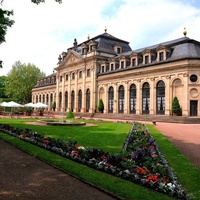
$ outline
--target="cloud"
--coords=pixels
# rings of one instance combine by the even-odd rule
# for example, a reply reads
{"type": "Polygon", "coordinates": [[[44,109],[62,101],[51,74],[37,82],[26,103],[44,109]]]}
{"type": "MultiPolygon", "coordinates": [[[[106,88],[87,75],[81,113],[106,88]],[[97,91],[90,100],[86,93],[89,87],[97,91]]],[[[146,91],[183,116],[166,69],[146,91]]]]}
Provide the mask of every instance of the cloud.
{"type": "Polygon", "coordinates": [[[186,26],[188,33],[188,37],[198,40],[200,40],[199,28],[200,20],[200,3],[196,0],[187,1],[185,0],[132,0],[103,0],[99,1],[89,0],[82,1],[78,0],[69,1],[65,1],[61,4],[56,3],[54,0],[48,1],[39,5],[36,5],[26,0],[19,0],[15,1],[9,0],[5,0],[2,7],[6,9],[13,9],[15,23],[8,31],[6,38],[6,43],[1,44],[0,52],[0,56],[4,63],[4,68],[0,70],[0,74],[7,74],[14,62],[19,60],[23,63],[33,63],[48,75],[56,67],[58,55],[73,45],[74,37],[80,43],[86,40],[88,33],[91,38],[104,32],[104,27],[106,26],[109,34],[124,40],[129,41],[133,50],[162,42],[178,38],[183,37],[183,30],[186,26]]]}

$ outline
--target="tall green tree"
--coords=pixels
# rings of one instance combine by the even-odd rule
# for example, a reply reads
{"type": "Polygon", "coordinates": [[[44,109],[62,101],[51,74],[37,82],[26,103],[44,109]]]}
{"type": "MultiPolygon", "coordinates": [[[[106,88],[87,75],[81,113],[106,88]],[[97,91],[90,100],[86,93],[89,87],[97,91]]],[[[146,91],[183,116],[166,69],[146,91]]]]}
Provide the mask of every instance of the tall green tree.
{"type": "Polygon", "coordinates": [[[6,89],[7,77],[5,76],[0,76],[0,98],[6,98],[7,97],[6,93],[6,89]]]}
{"type": "Polygon", "coordinates": [[[44,77],[46,77],[45,76],[44,72],[41,72],[39,68],[38,68],[34,65],[29,63],[26,65],[27,64],[23,64],[19,61],[17,61],[12,67],[11,71],[8,73],[7,78],[6,93],[9,97],[16,98],[17,98],[20,103],[26,103],[31,102],[32,90],[32,89],[36,84],[38,79],[44,77]]]}
{"type": "MultiPolygon", "coordinates": [[[[10,27],[14,24],[14,20],[10,19],[10,17],[14,14],[13,10],[10,11],[2,9],[1,7],[0,10],[0,45],[1,43],[6,41],[5,38],[8,27],[10,27]]],[[[38,4],[46,1],[44,0],[30,0],[34,3],[38,4]]],[[[3,61],[0,60],[0,68],[4,67],[3,66],[3,61]]],[[[62,3],[62,0],[55,0],[56,2],[61,3],[62,3]]],[[[0,5],[2,5],[4,0],[0,0],[0,5]]]]}

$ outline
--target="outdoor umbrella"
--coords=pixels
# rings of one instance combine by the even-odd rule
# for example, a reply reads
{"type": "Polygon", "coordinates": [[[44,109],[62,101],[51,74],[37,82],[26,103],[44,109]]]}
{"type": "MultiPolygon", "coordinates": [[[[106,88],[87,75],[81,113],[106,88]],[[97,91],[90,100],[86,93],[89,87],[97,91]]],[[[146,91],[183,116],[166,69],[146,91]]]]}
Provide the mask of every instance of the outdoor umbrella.
{"type": "Polygon", "coordinates": [[[35,104],[31,102],[26,104],[25,103],[24,107],[33,107],[34,109],[35,105],[35,104]]]}
{"type": "Polygon", "coordinates": [[[49,106],[43,103],[39,102],[35,104],[35,108],[47,108],[49,106]]]}
{"type": "Polygon", "coordinates": [[[13,101],[11,101],[7,103],[6,107],[22,107],[24,106],[20,104],[13,101]]]}

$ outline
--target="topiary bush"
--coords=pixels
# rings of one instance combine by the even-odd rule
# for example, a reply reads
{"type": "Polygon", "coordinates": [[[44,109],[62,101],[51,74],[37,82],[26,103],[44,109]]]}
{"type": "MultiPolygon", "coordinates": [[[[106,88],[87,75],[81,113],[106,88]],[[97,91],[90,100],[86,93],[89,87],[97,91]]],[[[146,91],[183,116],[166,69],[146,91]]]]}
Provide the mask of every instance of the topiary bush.
{"type": "Polygon", "coordinates": [[[181,115],[181,109],[178,98],[175,96],[172,103],[172,114],[175,115],[181,115]]]}
{"type": "Polygon", "coordinates": [[[104,109],[104,104],[102,99],[99,99],[98,109],[102,114],[104,109]]]}
{"type": "Polygon", "coordinates": [[[68,110],[70,111],[68,112],[66,118],[69,119],[73,119],[74,118],[74,114],[73,114],[72,110],[68,110]]]}

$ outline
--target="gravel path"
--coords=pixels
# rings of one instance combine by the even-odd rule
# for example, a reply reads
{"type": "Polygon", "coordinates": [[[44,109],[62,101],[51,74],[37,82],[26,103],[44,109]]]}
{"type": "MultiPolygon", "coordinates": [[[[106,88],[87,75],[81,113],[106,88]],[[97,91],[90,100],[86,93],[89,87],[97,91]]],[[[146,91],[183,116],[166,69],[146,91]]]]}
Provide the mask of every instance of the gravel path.
{"type": "Polygon", "coordinates": [[[0,199],[3,200],[112,200],[117,199],[75,178],[45,163],[31,156],[11,145],[0,139],[0,199]]]}

